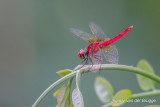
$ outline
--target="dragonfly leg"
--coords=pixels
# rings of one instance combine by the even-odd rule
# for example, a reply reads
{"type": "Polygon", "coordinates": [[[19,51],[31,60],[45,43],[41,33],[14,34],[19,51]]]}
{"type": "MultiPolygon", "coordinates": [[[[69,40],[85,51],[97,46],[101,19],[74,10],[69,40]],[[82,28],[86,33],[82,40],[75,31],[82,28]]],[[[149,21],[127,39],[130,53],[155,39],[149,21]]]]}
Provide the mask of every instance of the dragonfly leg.
{"type": "Polygon", "coordinates": [[[84,65],[82,64],[85,60],[86,61],[87,58],[86,58],[79,64],[84,65]]]}
{"type": "Polygon", "coordinates": [[[100,61],[102,61],[102,60],[101,56],[97,55],[95,55],[94,58],[100,61]]]}
{"type": "Polygon", "coordinates": [[[78,69],[82,69],[80,68],[84,67],[84,65],[86,65],[88,61],[88,58],[85,58],[81,63],[82,66],[78,69]],[[85,61],[85,63],[83,65],[82,63],[85,61]]]}
{"type": "Polygon", "coordinates": [[[88,58],[86,58],[86,61],[84,65],[86,65],[88,62],[88,58]]]}
{"type": "Polygon", "coordinates": [[[91,66],[89,68],[90,72],[92,67],[93,67],[93,63],[92,58],[89,57],[90,63],[91,61],[91,66]]]}
{"type": "Polygon", "coordinates": [[[97,60],[101,59],[101,56],[97,55],[95,55],[94,58],[99,59],[97,60]]]}

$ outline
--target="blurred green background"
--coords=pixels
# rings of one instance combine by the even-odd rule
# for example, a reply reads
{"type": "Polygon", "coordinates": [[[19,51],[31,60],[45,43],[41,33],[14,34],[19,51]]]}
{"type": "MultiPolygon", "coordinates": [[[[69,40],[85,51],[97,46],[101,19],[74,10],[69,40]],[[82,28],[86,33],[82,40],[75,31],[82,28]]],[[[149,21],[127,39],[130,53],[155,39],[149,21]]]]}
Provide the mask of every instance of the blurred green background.
{"type": "MultiPolygon", "coordinates": [[[[77,57],[78,50],[87,46],[87,43],[73,35],[67,30],[71,27],[80,29],[90,33],[88,22],[92,21],[98,24],[110,38],[113,37],[132,24],[134,27],[125,37],[115,43],[119,51],[119,64],[123,64],[136,66],[137,62],[142,58],[148,60],[153,66],[157,75],[160,75],[160,26],[160,0],[86,0],[0,0],[0,107],[30,107],[39,96],[47,87],[60,78],[56,73],[57,70],[66,69],[72,69],[81,62],[77,57]]],[[[122,89],[131,89],[135,93],[142,92],[137,83],[135,74],[126,72],[112,71],[86,74],[82,77],[81,86],[82,93],[84,96],[85,107],[98,107],[103,104],[98,100],[93,87],[94,79],[97,75],[101,75],[109,80],[115,89],[115,91],[122,89]]],[[[54,107],[56,103],[56,99],[53,97],[51,92],[40,105],[40,107],[54,107]]],[[[141,107],[145,105],[149,105],[149,103],[128,103],[122,106],[125,107],[141,107]]],[[[150,97],[157,100],[157,102],[152,104],[160,104],[160,97],[150,97]]]]}

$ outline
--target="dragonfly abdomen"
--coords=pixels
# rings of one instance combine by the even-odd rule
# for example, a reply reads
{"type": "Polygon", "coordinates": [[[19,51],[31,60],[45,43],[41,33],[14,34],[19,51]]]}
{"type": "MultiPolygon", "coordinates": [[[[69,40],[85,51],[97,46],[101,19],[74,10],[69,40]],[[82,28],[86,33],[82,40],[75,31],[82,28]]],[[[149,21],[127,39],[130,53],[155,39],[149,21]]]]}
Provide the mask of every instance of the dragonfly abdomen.
{"type": "Polygon", "coordinates": [[[133,26],[128,27],[126,30],[125,30],[113,38],[109,40],[102,43],[101,42],[101,47],[104,47],[111,44],[116,41],[122,37],[131,30],[132,27],[133,29],[133,26]]]}

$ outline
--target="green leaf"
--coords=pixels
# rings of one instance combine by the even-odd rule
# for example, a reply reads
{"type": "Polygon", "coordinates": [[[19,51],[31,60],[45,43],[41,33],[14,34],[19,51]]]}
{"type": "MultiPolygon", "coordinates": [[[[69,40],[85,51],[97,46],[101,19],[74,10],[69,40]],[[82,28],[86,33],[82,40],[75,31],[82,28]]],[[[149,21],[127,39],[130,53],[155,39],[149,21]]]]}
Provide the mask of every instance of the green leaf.
{"type": "MultiPolygon", "coordinates": [[[[67,85],[67,87],[62,100],[60,104],[60,107],[61,107],[64,102],[66,102],[70,92],[70,89],[67,85]]],[[[66,105],[66,104],[65,103],[65,105],[66,105]]]]}
{"type": "Polygon", "coordinates": [[[59,106],[60,107],[64,107],[65,103],[62,104],[61,103],[64,96],[66,89],[66,85],[64,85],[58,90],[60,90],[57,96],[58,107],[59,106]],[[61,106],[59,105],[61,104],[61,106]]]}
{"type": "Polygon", "coordinates": [[[65,103],[65,107],[68,107],[69,105],[69,100],[70,90],[73,78],[72,77],[68,83],[67,87],[62,100],[60,104],[60,106],[64,103],[65,103]],[[68,101],[68,102],[67,103],[67,101],[68,101]]]}
{"type": "Polygon", "coordinates": [[[72,72],[72,70],[66,69],[65,70],[61,70],[56,72],[58,74],[63,77],[64,76],[72,72]]]}
{"type": "Polygon", "coordinates": [[[121,90],[117,93],[116,94],[112,100],[112,106],[119,106],[123,104],[129,99],[131,98],[132,94],[131,90],[127,89],[122,89],[124,90],[121,90]]]}
{"type": "Polygon", "coordinates": [[[62,107],[69,107],[69,99],[70,89],[73,78],[71,79],[70,80],[67,86],[65,85],[63,86],[54,93],[53,96],[57,97],[57,101],[58,103],[57,107],[59,106],[62,107]]]}
{"type": "Polygon", "coordinates": [[[149,105],[147,106],[143,106],[146,107],[160,107],[160,105],[149,105]]]}
{"type": "Polygon", "coordinates": [[[73,103],[71,103],[70,107],[74,107],[73,103]]]}
{"type": "Polygon", "coordinates": [[[75,88],[72,93],[72,100],[74,107],[84,107],[84,104],[82,95],[79,89],[75,88]]]}
{"type": "Polygon", "coordinates": [[[81,70],[79,70],[78,72],[77,70],[76,77],[76,88],[73,90],[72,95],[72,100],[74,107],[84,107],[83,97],[80,91],[80,84],[81,74],[81,70]]]}
{"type": "Polygon", "coordinates": [[[70,83],[73,81],[71,79],[66,87],[66,85],[64,85],[54,93],[54,97],[55,95],[57,97],[57,101],[59,103],[55,106],[60,107],[69,107],[69,98],[70,88],[67,87],[70,87],[70,83]]]}
{"type": "Polygon", "coordinates": [[[70,103],[68,98],[65,102],[65,106],[63,107],[70,107],[69,104],[70,103]]]}
{"type": "Polygon", "coordinates": [[[104,103],[107,103],[111,101],[114,95],[114,91],[110,83],[104,78],[100,76],[97,76],[95,79],[94,87],[97,95],[100,100],[104,103]]]}
{"type": "Polygon", "coordinates": [[[59,92],[60,92],[60,89],[57,90],[57,91],[53,93],[53,96],[57,97],[59,92]]]}
{"type": "MultiPolygon", "coordinates": [[[[143,91],[147,91],[155,89],[155,81],[152,80],[146,77],[142,76],[138,74],[137,75],[137,79],[140,87],[143,91]]],[[[153,74],[154,74],[154,71],[151,65],[145,60],[140,60],[137,65],[138,68],[142,69],[146,72],[153,74]]]]}

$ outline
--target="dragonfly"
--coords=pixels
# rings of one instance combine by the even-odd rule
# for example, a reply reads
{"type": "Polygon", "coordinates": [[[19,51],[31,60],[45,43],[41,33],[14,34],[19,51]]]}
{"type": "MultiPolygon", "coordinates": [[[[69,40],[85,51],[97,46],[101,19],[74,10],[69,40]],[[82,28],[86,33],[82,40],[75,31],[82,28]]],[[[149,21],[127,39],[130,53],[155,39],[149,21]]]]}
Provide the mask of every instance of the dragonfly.
{"type": "Polygon", "coordinates": [[[130,26],[126,29],[116,36],[110,39],[111,38],[107,38],[107,36],[103,31],[100,26],[99,26],[93,22],[90,22],[89,24],[90,30],[91,28],[92,35],[83,31],[78,29],[72,28],[69,29],[70,31],[71,32],[82,39],[89,44],[86,49],[80,49],[78,52],[77,56],[81,59],[82,59],[83,66],[86,65],[91,65],[89,70],[92,72],[97,72],[100,68],[103,61],[102,53],[104,56],[104,57],[109,64],[118,64],[119,57],[118,55],[118,51],[115,45],[112,45],[112,44],[121,38],[133,28],[133,26],[130,26]]]}

